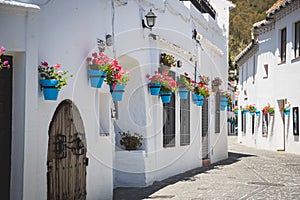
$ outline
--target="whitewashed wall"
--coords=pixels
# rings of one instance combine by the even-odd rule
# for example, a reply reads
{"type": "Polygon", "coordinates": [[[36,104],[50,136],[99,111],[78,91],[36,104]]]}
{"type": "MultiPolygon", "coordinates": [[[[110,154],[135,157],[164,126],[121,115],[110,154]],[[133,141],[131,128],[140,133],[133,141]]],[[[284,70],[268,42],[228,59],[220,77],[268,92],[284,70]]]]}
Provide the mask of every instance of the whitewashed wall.
{"type": "Polygon", "coordinates": [[[268,103],[275,107],[275,116],[271,119],[269,127],[269,133],[267,137],[262,137],[262,121],[261,117],[255,119],[255,132],[252,136],[251,129],[251,125],[250,116],[247,116],[247,132],[246,136],[242,136],[241,129],[241,116],[239,112],[239,141],[245,144],[259,148],[274,150],[282,150],[285,143],[285,152],[300,153],[299,148],[299,137],[293,135],[293,122],[292,115],[288,116],[285,116],[285,127],[284,126],[279,104],[278,105],[278,100],[285,99],[291,103],[291,108],[295,107],[299,107],[300,103],[296,92],[300,79],[298,75],[300,63],[299,60],[294,58],[293,50],[294,32],[294,23],[300,20],[300,13],[298,8],[275,23],[275,29],[258,36],[259,49],[255,56],[256,56],[256,64],[257,68],[255,76],[255,82],[253,82],[253,70],[253,56],[249,57],[244,61],[242,63],[240,74],[240,80],[239,85],[240,91],[239,102],[239,106],[244,106],[248,104],[255,104],[260,110],[268,103]],[[287,54],[286,63],[280,64],[280,30],[285,27],[287,28],[287,54]],[[267,79],[263,78],[265,75],[264,64],[268,64],[269,74],[267,79]],[[248,100],[245,100],[244,90],[247,90],[248,100]],[[246,80],[246,73],[248,70],[248,79],[246,80]],[[283,133],[285,128],[285,138],[283,133]]]}

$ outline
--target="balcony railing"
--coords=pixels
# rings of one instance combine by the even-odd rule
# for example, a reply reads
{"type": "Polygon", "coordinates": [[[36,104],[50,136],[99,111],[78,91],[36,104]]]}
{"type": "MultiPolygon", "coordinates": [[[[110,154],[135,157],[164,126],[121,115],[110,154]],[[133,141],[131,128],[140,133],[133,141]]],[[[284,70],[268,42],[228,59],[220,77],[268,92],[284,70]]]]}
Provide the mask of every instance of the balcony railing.
{"type": "Polygon", "coordinates": [[[202,13],[208,13],[214,20],[215,18],[216,12],[209,2],[206,0],[179,0],[182,1],[189,1],[202,13]]]}

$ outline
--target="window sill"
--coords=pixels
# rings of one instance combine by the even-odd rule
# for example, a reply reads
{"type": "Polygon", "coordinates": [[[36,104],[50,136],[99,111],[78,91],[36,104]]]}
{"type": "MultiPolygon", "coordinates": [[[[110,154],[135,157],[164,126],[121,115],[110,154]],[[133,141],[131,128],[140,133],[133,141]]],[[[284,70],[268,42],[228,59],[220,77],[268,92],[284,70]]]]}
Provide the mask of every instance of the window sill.
{"type": "Polygon", "coordinates": [[[286,61],[284,61],[277,64],[279,67],[279,65],[283,65],[286,64],[286,61]]]}
{"type": "Polygon", "coordinates": [[[291,60],[292,63],[300,61],[300,57],[297,57],[291,60]]]}

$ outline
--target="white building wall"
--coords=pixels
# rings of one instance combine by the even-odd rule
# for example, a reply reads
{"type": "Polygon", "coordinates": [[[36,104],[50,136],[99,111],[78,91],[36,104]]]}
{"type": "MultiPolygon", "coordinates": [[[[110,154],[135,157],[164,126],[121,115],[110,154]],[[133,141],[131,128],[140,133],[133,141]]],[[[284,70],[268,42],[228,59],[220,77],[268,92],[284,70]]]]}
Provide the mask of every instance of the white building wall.
{"type": "Polygon", "coordinates": [[[280,111],[280,106],[278,101],[285,99],[291,103],[291,108],[295,107],[299,107],[299,100],[296,92],[300,79],[297,74],[299,73],[299,59],[295,59],[293,50],[294,32],[294,23],[300,20],[300,13],[298,8],[276,21],[274,29],[270,31],[266,31],[258,36],[259,49],[256,55],[257,68],[254,85],[250,76],[246,81],[246,72],[251,73],[253,56],[246,55],[245,61],[241,61],[239,86],[240,90],[239,101],[239,106],[243,107],[249,104],[255,104],[260,111],[269,102],[275,109],[275,116],[271,118],[267,137],[262,137],[262,117],[255,117],[256,128],[257,132],[253,136],[251,132],[251,123],[249,114],[247,114],[247,132],[245,136],[242,135],[241,128],[241,114],[239,111],[239,133],[238,140],[244,144],[260,148],[275,150],[281,150],[285,149],[286,152],[296,153],[300,153],[299,148],[299,137],[293,135],[293,121],[292,114],[289,116],[282,115],[280,111]],[[285,63],[280,63],[280,29],[287,28],[287,55],[285,63]],[[268,65],[268,78],[265,78],[266,75],[264,65],[268,65]],[[246,90],[248,95],[246,101],[245,99],[244,90],[246,90]]]}

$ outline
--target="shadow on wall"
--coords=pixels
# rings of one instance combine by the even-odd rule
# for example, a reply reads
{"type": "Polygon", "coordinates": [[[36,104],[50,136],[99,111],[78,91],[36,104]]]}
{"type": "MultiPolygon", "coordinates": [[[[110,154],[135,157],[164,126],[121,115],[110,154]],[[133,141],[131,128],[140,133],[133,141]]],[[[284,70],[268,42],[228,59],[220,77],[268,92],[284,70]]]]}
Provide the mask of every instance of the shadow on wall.
{"type": "MultiPolygon", "coordinates": [[[[165,187],[173,184],[180,181],[195,181],[195,175],[204,173],[208,173],[210,170],[219,168],[219,167],[227,165],[230,165],[239,161],[240,161],[240,158],[247,157],[251,157],[255,155],[253,155],[236,153],[229,152],[229,156],[228,159],[203,167],[198,168],[179,174],[158,182],[154,182],[154,184],[150,186],[142,188],[117,188],[114,190],[113,197],[114,200],[122,199],[123,200],[138,200],[147,198],[151,198],[150,195],[165,187]]],[[[167,198],[171,198],[175,196],[171,195],[167,197],[167,198]]]]}

